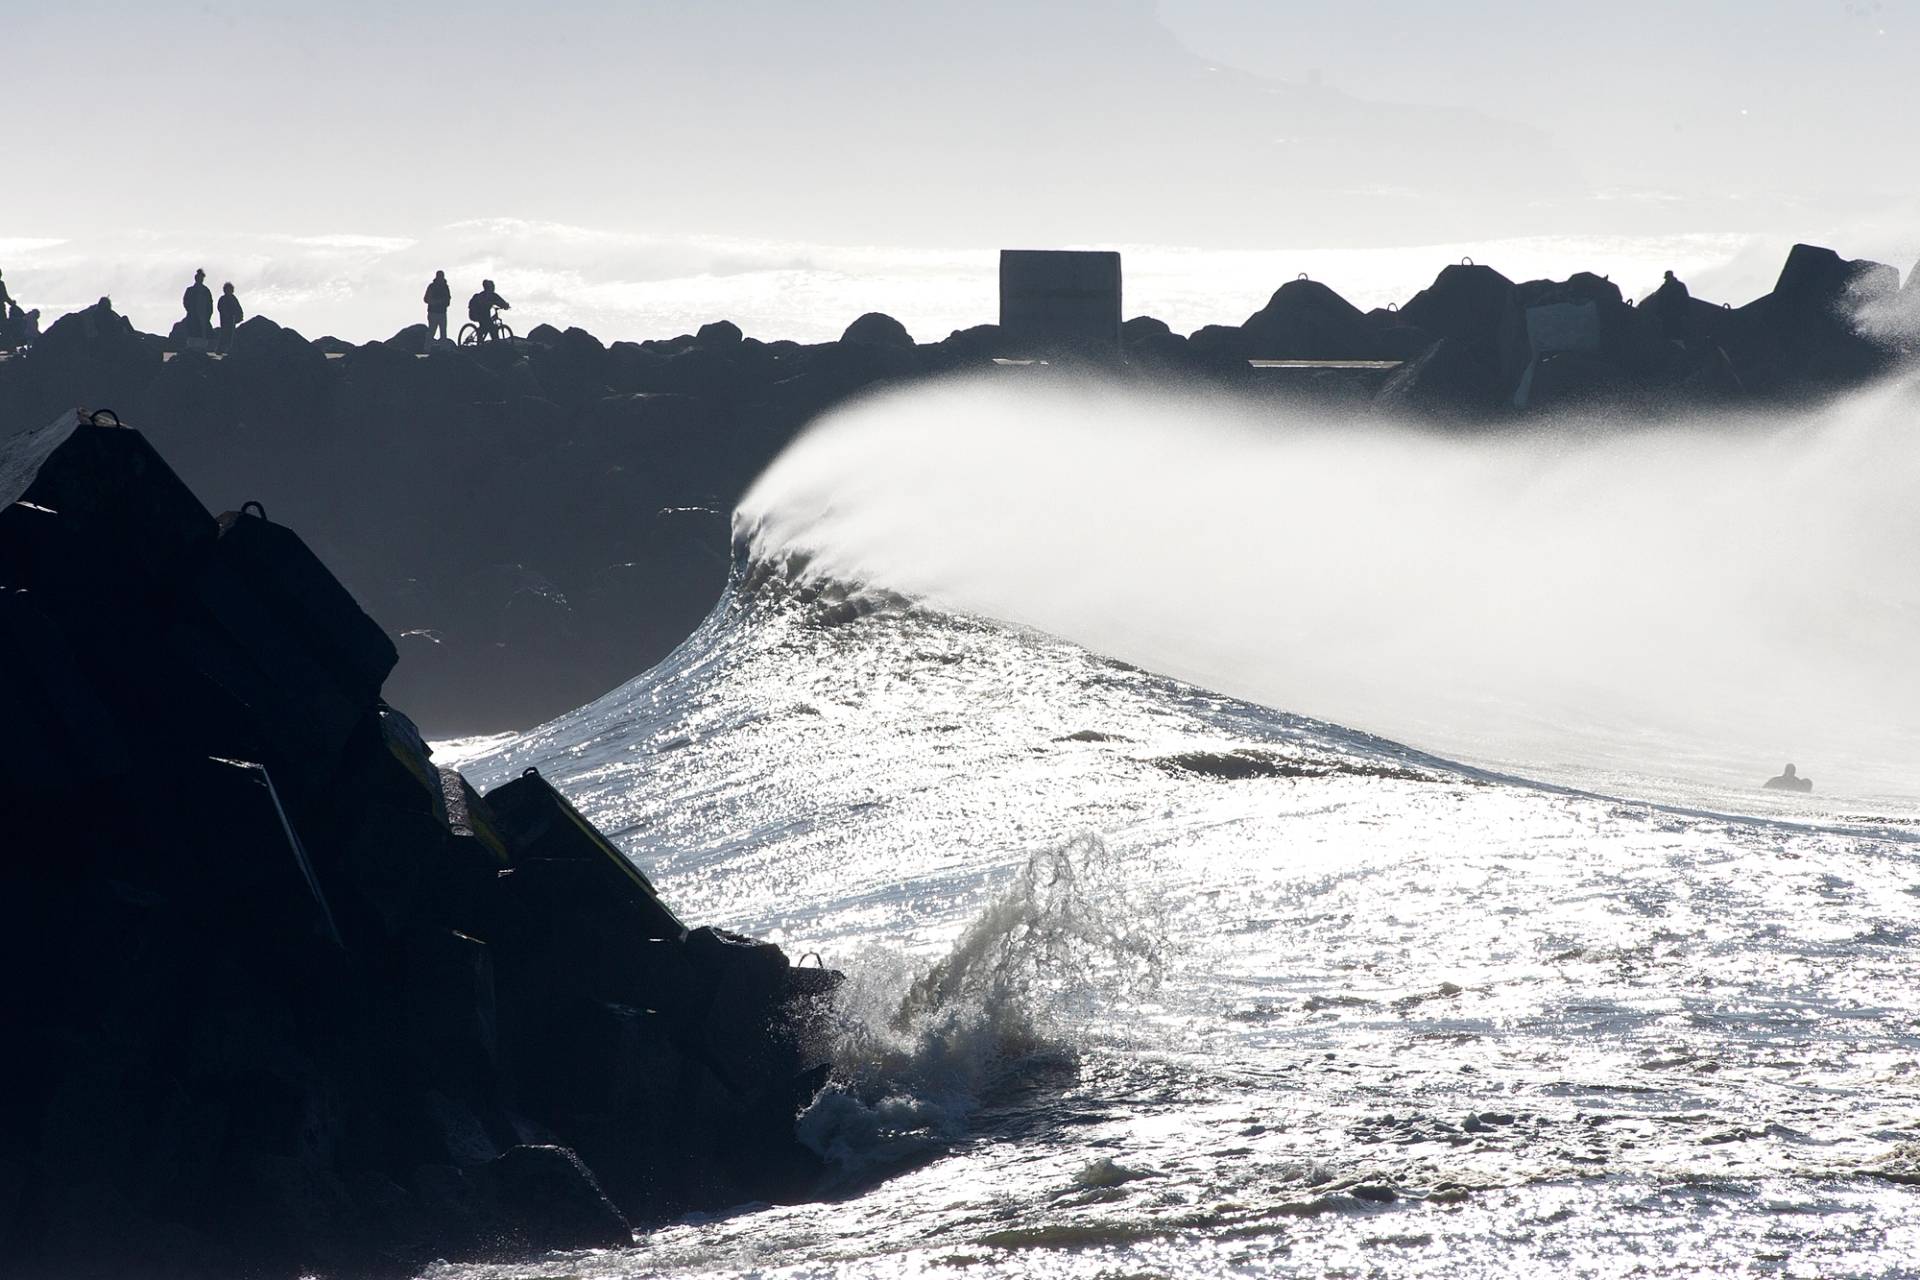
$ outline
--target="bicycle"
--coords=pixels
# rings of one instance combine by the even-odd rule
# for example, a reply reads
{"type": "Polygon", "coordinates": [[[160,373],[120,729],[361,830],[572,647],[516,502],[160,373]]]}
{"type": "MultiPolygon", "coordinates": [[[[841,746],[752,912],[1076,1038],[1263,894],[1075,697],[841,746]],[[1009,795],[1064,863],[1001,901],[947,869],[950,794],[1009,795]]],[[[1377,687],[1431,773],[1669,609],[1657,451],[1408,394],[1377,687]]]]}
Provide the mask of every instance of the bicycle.
{"type": "Polygon", "coordinates": [[[470,321],[463,325],[458,335],[458,346],[475,346],[486,340],[501,340],[512,339],[515,335],[510,326],[500,318],[500,309],[496,307],[491,312],[491,329],[484,330],[474,322],[470,321]]]}

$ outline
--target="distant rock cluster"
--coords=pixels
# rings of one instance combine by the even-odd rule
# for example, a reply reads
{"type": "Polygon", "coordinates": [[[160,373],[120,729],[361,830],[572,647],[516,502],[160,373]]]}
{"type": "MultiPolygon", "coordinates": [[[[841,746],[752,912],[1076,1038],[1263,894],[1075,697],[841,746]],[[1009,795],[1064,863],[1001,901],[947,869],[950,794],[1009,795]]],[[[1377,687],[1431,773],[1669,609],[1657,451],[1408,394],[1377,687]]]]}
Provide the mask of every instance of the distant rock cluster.
{"type": "Polygon", "coordinates": [[[1304,370],[1302,383],[1318,382],[1327,398],[1403,417],[1495,425],[1513,416],[1576,412],[1632,417],[1793,402],[1858,385],[1889,370],[1920,343],[1920,277],[1902,287],[1897,269],[1805,244],[1793,247],[1772,293],[1737,308],[1690,298],[1679,316],[1664,316],[1656,306],[1634,306],[1610,280],[1583,271],[1561,281],[1513,282],[1491,267],[1465,262],[1445,267],[1432,284],[1400,307],[1361,312],[1324,285],[1305,279],[1287,283],[1243,326],[1205,326],[1183,341],[1152,320],[1130,320],[1125,328],[1128,359],[1174,369],[1212,368],[1235,381],[1253,384],[1259,377],[1250,360],[1399,362],[1389,371],[1304,370]]]}
{"type": "MultiPolygon", "coordinates": [[[[523,727],[586,702],[660,659],[702,619],[725,581],[730,509],[756,474],[817,414],[869,388],[972,369],[1029,378],[1053,374],[987,324],[921,344],[888,315],[860,316],[835,343],[760,342],[723,320],[674,339],[606,344],[582,330],[537,326],[523,338],[468,348],[432,344],[418,325],[381,342],[311,341],[258,316],[239,326],[226,359],[173,350],[102,305],[60,318],[27,353],[0,362],[0,434],[41,424],[63,407],[109,405],[143,426],[194,490],[229,504],[252,498],[305,531],[325,560],[388,627],[403,657],[390,688],[436,736],[523,727]]],[[[1920,341],[1920,285],[1891,268],[1804,245],[1794,247],[1771,294],[1736,309],[1692,298],[1678,318],[1629,301],[1610,280],[1590,274],[1517,284],[1486,265],[1453,264],[1403,306],[1362,312],[1317,280],[1290,281],[1242,325],[1210,325],[1184,337],[1150,316],[1128,320],[1105,372],[1147,383],[1204,383],[1351,417],[1383,415],[1467,429],[1567,412],[1633,417],[1791,403],[1854,387],[1896,366],[1920,341]]]]}
{"type": "Polygon", "coordinates": [[[636,868],[534,772],[479,795],[457,771],[438,766],[411,721],[381,698],[396,648],[298,536],[254,505],[213,518],[137,430],[74,413],[0,443],[0,961],[7,978],[0,1037],[0,1274],[27,1278],[412,1275],[436,1258],[485,1259],[628,1243],[631,1229],[699,1210],[808,1195],[822,1169],[795,1137],[794,1116],[827,1077],[814,1026],[838,975],[791,965],[777,946],[681,923],[636,868]]]}

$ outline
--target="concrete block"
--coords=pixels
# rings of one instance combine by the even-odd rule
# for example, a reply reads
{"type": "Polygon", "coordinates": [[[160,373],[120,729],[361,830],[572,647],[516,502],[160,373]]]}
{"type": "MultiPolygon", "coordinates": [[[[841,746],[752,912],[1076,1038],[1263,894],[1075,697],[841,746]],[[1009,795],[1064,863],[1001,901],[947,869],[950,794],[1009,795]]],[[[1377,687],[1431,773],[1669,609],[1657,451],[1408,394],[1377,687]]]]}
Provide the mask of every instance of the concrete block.
{"type": "Polygon", "coordinates": [[[1000,317],[1004,354],[1014,356],[1040,356],[1067,353],[1118,354],[1122,316],[1122,278],[1120,253],[1106,251],[1002,250],[1000,265],[1000,317]]]}

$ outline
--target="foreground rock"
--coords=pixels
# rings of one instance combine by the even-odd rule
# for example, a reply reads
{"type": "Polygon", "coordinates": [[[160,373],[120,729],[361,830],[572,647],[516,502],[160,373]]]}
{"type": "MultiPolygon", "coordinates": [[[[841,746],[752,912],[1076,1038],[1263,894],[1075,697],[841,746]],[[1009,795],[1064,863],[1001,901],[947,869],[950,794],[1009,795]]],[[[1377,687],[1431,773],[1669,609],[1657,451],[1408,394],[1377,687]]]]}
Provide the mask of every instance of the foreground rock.
{"type": "MultiPolygon", "coordinates": [[[[861,315],[832,343],[761,342],[722,320],[670,340],[605,344],[584,330],[535,326],[525,340],[428,351],[420,325],[366,345],[305,338],[258,316],[242,324],[226,359],[179,351],[100,305],[57,320],[27,356],[0,361],[0,435],[35,426],[74,403],[109,404],[141,424],[196,491],[256,497],[274,519],[300,528],[405,655],[388,691],[438,737],[527,726],[593,699],[666,655],[705,615],[725,584],[730,512],[754,477],[815,416],[871,388],[959,371],[1047,377],[1049,369],[995,366],[1006,351],[998,327],[984,324],[923,344],[886,314],[861,315]]],[[[1289,281],[1241,325],[1208,325],[1185,337],[1146,316],[1122,326],[1123,364],[1102,367],[1106,376],[1231,388],[1331,416],[1408,418],[1463,431],[1564,412],[1645,418],[1685,411],[1779,405],[1837,392],[1884,372],[1920,340],[1920,295],[1892,269],[1803,244],[1794,248],[1772,293],[1736,310],[1694,297],[1672,322],[1658,307],[1635,306],[1602,276],[1515,282],[1487,265],[1451,265],[1401,307],[1363,313],[1319,281],[1289,281]],[[1395,367],[1329,368],[1358,360],[1395,367]]]]}
{"type": "Polygon", "coordinates": [[[137,431],[71,415],[0,445],[0,953],[10,992],[0,1011],[0,1274],[25,1277],[410,1274],[436,1258],[498,1258],[624,1243],[631,1229],[690,1211],[807,1195],[819,1168],[793,1136],[793,1117],[825,1077],[806,1030],[835,975],[792,967],[778,948],[709,929],[686,930],[646,879],[536,774],[482,794],[433,759],[411,722],[381,699],[396,649],[295,533],[250,506],[214,519],[137,431]]]}

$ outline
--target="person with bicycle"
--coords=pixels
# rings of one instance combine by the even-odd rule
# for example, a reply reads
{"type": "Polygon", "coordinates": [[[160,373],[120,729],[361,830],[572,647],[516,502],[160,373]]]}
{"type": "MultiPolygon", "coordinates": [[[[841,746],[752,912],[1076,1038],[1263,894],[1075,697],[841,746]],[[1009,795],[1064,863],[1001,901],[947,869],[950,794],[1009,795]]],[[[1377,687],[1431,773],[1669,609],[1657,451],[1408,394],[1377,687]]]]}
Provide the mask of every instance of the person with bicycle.
{"type": "Polygon", "coordinates": [[[479,340],[483,341],[497,337],[497,312],[511,309],[509,303],[495,291],[495,283],[489,279],[483,281],[483,290],[471,297],[468,307],[469,319],[477,327],[479,340]]]}

